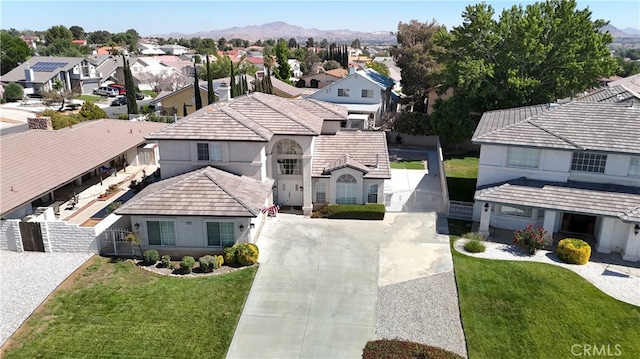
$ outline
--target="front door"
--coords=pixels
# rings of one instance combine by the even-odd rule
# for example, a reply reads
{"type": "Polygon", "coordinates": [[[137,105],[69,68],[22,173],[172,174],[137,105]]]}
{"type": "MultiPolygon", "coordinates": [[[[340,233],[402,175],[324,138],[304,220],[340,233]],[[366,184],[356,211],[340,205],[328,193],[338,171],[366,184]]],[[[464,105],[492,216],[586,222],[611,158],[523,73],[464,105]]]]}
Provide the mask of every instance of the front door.
{"type": "Polygon", "coordinates": [[[566,232],[570,232],[584,234],[593,235],[597,217],[592,216],[568,213],[564,213],[562,222],[562,226],[561,230],[566,232]]]}
{"type": "Polygon", "coordinates": [[[278,179],[278,192],[277,201],[280,206],[303,206],[303,193],[302,180],[278,179]]]}

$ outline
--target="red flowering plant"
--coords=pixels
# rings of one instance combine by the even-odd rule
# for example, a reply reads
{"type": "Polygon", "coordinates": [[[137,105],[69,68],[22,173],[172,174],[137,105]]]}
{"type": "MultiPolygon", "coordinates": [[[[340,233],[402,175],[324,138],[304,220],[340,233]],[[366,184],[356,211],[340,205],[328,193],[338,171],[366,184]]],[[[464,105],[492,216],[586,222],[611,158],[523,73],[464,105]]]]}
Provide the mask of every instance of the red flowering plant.
{"type": "Polygon", "coordinates": [[[514,236],[514,243],[518,244],[522,248],[526,251],[531,254],[535,254],[537,250],[541,249],[551,242],[551,238],[541,226],[533,227],[533,225],[529,225],[523,229],[515,231],[514,236]]]}

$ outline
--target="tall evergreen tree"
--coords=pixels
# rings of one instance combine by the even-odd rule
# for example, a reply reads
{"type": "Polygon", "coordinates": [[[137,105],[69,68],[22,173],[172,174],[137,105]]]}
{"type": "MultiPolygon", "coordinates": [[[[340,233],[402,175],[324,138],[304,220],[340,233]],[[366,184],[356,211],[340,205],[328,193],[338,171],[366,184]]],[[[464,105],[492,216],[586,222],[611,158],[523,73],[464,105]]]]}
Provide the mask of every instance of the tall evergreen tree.
{"type": "Polygon", "coordinates": [[[202,100],[200,92],[199,81],[197,73],[197,67],[194,66],[194,89],[195,107],[196,111],[202,108],[202,100]]]}
{"type": "MultiPolygon", "coordinates": [[[[212,75],[210,69],[210,64],[209,55],[208,53],[204,56],[206,56],[206,65],[207,73],[206,71],[207,81],[207,85],[208,103],[209,105],[215,102],[215,96],[212,79],[212,75]]],[[[195,63],[194,66],[195,68],[195,63]]]]}
{"type": "Polygon", "coordinates": [[[230,81],[229,80],[231,89],[230,92],[231,92],[230,97],[233,98],[237,96],[236,93],[237,92],[236,87],[236,82],[234,69],[233,62],[231,62],[230,81]]]}
{"type": "Polygon", "coordinates": [[[125,84],[127,103],[127,110],[128,114],[138,114],[138,109],[136,95],[136,90],[135,85],[131,71],[129,62],[123,53],[122,57],[123,59],[124,70],[125,84]]]}

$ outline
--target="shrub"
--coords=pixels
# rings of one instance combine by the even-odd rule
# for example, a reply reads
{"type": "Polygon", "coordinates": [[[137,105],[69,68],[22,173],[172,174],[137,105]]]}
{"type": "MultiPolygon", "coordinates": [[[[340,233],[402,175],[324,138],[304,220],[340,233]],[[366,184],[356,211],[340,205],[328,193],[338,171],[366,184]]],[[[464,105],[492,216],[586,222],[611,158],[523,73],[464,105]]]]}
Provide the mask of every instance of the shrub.
{"type": "Polygon", "coordinates": [[[557,251],[557,255],[559,259],[567,263],[574,264],[584,264],[588,263],[590,257],[591,251],[591,246],[586,242],[582,240],[573,238],[565,238],[558,243],[557,251]]]}
{"type": "Polygon", "coordinates": [[[98,106],[92,102],[88,101],[83,103],[78,115],[82,116],[85,120],[89,120],[102,119],[107,118],[106,112],[98,106]]]}
{"type": "Polygon", "coordinates": [[[463,357],[459,355],[440,348],[414,342],[398,340],[382,339],[380,340],[370,341],[364,346],[362,357],[364,359],[391,358],[408,359],[420,358],[427,359],[462,359],[463,357]]]}
{"type": "Polygon", "coordinates": [[[195,264],[195,259],[191,256],[184,256],[181,260],[180,265],[181,271],[185,274],[191,273],[193,268],[195,264]]]}
{"type": "Polygon", "coordinates": [[[469,232],[464,234],[463,233],[462,237],[467,239],[480,241],[484,241],[486,240],[485,236],[478,232],[469,232]]]}
{"type": "Polygon", "coordinates": [[[158,261],[160,257],[158,251],[154,249],[149,249],[151,250],[146,250],[143,254],[143,259],[146,265],[153,265],[158,261]]]}
{"type": "Polygon", "coordinates": [[[222,267],[222,266],[224,263],[224,257],[222,255],[219,255],[215,256],[215,257],[218,264],[218,268],[222,267]]]}
{"type": "Polygon", "coordinates": [[[464,245],[464,249],[468,252],[473,253],[477,253],[484,252],[486,248],[484,244],[480,241],[476,239],[468,239],[464,245]]]}
{"type": "Polygon", "coordinates": [[[161,266],[165,268],[168,268],[173,269],[174,267],[173,263],[171,261],[171,256],[169,255],[163,255],[161,258],[161,266]]]}
{"type": "Polygon", "coordinates": [[[246,266],[254,264],[258,261],[259,251],[257,245],[250,243],[241,243],[237,245],[237,260],[240,265],[246,266]]]}
{"type": "Polygon", "coordinates": [[[385,210],[384,204],[366,204],[362,205],[348,204],[330,204],[318,211],[320,217],[335,219],[351,219],[374,220],[384,220],[385,210]]]}
{"type": "Polygon", "coordinates": [[[551,238],[541,226],[535,227],[534,229],[533,225],[529,225],[522,230],[515,231],[514,236],[514,243],[518,244],[522,248],[530,254],[535,254],[536,251],[545,247],[551,240],[551,238]]]}
{"type": "Polygon", "coordinates": [[[4,98],[9,102],[22,100],[24,96],[24,93],[23,88],[19,85],[15,83],[9,83],[4,89],[4,98]]]}
{"type": "Polygon", "coordinates": [[[205,255],[205,256],[199,258],[199,265],[201,270],[206,273],[212,272],[215,269],[219,268],[219,265],[217,259],[213,256],[209,255],[205,255]]]}
{"type": "Polygon", "coordinates": [[[236,264],[237,262],[237,245],[234,245],[230,247],[225,247],[223,250],[224,262],[228,264],[236,264]]]}

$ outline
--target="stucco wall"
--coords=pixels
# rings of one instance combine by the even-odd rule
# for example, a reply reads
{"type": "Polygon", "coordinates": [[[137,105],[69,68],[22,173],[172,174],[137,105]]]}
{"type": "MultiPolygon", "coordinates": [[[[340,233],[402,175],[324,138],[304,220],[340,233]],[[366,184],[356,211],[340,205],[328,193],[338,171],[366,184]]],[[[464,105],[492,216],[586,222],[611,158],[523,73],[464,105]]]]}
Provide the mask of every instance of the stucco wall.
{"type": "Polygon", "coordinates": [[[349,76],[331,84],[316,92],[310,95],[309,98],[311,98],[333,103],[366,104],[377,104],[382,102],[381,87],[373,83],[359,74],[353,74],[349,76]],[[362,89],[373,90],[373,98],[362,98],[362,89]],[[338,89],[349,89],[349,97],[338,97],[338,89]]]}
{"type": "MultiPolygon", "coordinates": [[[[52,252],[91,252],[98,253],[98,249],[95,231],[94,227],[81,227],[77,225],[71,224],[61,221],[49,221],[40,223],[43,234],[43,239],[48,239],[50,248],[52,252]]],[[[47,245],[45,241],[45,249],[47,245]]]]}
{"type": "Polygon", "coordinates": [[[0,226],[0,249],[4,250],[19,251],[23,250],[22,242],[19,228],[19,224],[20,220],[2,220],[0,226]]]}

